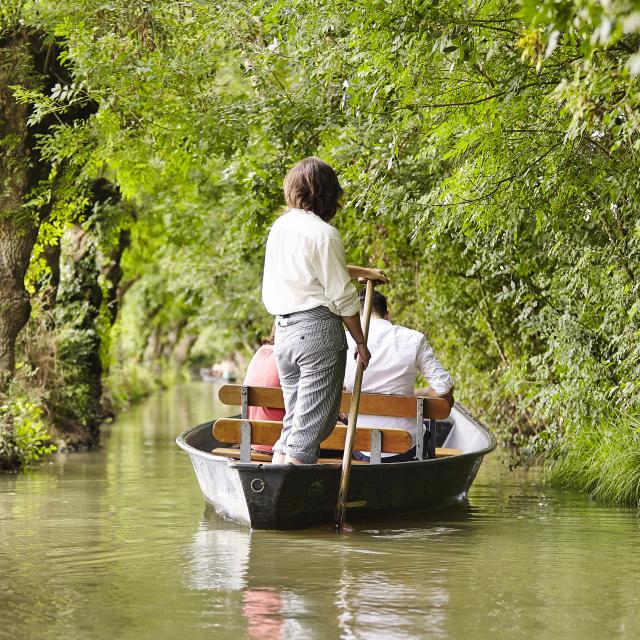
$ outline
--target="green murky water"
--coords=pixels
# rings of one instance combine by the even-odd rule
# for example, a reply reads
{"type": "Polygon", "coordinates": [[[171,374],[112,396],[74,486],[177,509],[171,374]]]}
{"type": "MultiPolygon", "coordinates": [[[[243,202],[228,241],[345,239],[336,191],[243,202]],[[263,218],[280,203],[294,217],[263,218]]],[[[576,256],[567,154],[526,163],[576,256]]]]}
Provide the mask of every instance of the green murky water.
{"type": "Polygon", "coordinates": [[[640,519],[635,512],[598,505],[579,495],[542,488],[531,475],[510,473],[495,454],[486,459],[471,492],[468,505],[425,516],[361,525],[347,538],[319,529],[294,533],[252,532],[224,521],[206,510],[187,456],[173,444],[180,430],[222,412],[209,385],[191,384],[156,395],[106,428],[101,451],[61,456],[28,475],[0,477],[0,638],[21,639],[77,638],[103,640],[157,638],[221,639],[358,638],[447,638],[454,639],[537,638],[586,639],[640,638],[640,519]]]}

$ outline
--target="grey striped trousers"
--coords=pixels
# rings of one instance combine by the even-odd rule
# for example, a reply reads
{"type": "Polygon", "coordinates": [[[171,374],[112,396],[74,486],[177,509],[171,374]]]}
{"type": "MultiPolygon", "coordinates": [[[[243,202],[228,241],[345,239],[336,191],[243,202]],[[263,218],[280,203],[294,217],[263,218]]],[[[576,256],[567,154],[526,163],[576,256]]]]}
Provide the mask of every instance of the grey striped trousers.
{"type": "Polygon", "coordinates": [[[282,433],[273,448],[274,452],[288,454],[304,463],[315,463],[318,457],[320,444],[332,431],[337,421],[344,379],[347,345],[344,327],[341,318],[333,313],[326,307],[317,308],[292,314],[287,317],[277,316],[274,352],[284,398],[285,410],[282,433]]]}

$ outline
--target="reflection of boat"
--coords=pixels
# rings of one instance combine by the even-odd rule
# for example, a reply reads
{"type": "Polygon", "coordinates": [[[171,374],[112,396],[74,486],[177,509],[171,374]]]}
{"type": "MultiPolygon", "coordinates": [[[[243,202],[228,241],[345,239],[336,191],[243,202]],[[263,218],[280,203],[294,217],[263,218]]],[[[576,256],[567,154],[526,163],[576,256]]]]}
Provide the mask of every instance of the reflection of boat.
{"type": "Polygon", "coordinates": [[[246,588],[246,579],[245,575],[248,562],[251,533],[245,529],[233,528],[226,527],[238,527],[231,523],[216,522],[216,527],[212,528],[206,526],[206,520],[194,536],[192,543],[186,548],[190,561],[190,587],[199,590],[215,590],[238,591],[246,588]]]}
{"type": "MultiPolygon", "coordinates": [[[[210,452],[222,444],[212,436],[212,423],[208,422],[186,431],[177,438],[177,444],[189,454],[204,497],[213,508],[226,517],[257,529],[297,529],[332,522],[341,472],[340,463],[307,465],[276,465],[261,463],[243,463],[210,452]]],[[[348,519],[418,511],[453,504],[465,498],[484,456],[495,448],[495,438],[462,408],[457,404],[447,421],[439,421],[436,446],[461,450],[460,454],[447,457],[398,463],[356,465],[352,468],[348,496],[348,519]]]]}
{"type": "Polygon", "coordinates": [[[234,624],[238,624],[238,602],[240,602],[244,628],[237,636],[256,640],[283,640],[291,638],[302,638],[309,639],[326,637],[317,633],[315,624],[308,622],[310,610],[316,603],[299,594],[297,580],[292,584],[282,577],[281,537],[265,532],[251,532],[234,523],[222,521],[207,511],[204,515],[199,528],[189,544],[184,548],[187,561],[184,565],[187,582],[191,588],[216,592],[216,601],[225,603],[224,608],[232,612],[234,624]],[[252,557],[255,565],[251,568],[252,557]]]}
{"type": "Polygon", "coordinates": [[[235,382],[236,379],[235,376],[227,377],[212,373],[210,369],[206,368],[202,368],[198,371],[203,382],[212,383],[225,384],[231,382],[235,382]]]}

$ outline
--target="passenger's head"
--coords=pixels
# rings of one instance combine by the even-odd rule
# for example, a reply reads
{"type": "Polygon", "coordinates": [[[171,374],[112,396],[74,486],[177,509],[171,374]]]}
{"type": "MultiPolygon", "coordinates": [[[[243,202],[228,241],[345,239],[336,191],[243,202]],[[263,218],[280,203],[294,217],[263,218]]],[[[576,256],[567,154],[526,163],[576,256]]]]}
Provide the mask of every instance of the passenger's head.
{"type": "Polygon", "coordinates": [[[318,158],[313,156],[301,160],[288,171],[284,181],[284,195],[288,207],[311,211],[327,222],[334,217],[340,205],[339,200],[343,193],[336,174],[332,167],[318,158]]]}
{"type": "MultiPolygon", "coordinates": [[[[376,290],[373,291],[372,311],[372,315],[384,319],[388,319],[389,315],[387,301],[384,295],[376,290]]],[[[359,295],[361,310],[364,308],[366,293],[366,289],[362,289],[359,295]]]]}

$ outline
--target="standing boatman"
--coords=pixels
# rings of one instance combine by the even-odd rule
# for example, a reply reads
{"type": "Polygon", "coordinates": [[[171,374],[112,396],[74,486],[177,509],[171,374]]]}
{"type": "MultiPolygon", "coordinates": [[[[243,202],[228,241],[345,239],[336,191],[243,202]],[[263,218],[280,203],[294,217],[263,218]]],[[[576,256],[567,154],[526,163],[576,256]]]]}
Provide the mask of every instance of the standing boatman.
{"type": "Polygon", "coordinates": [[[331,433],[337,421],[345,370],[347,344],[343,325],[349,330],[355,350],[366,367],[370,357],[361,326],[357,292],[350,279],[359,278],[385,283],[389,281],[382,270],[347,266],[341,235],[330,223],[338,211],[343,191],[333,168],[318,158],[310,157],[299,162],[287,173],[284,183],[284,194],[288,209],[273,224],[267,240],[262,294],[265,308],[277,318],[274,351],[284,398],[285,412],[281,436],[274,446],[273,464],[308,464],[317,462],[320,443],[331,433]]]}

